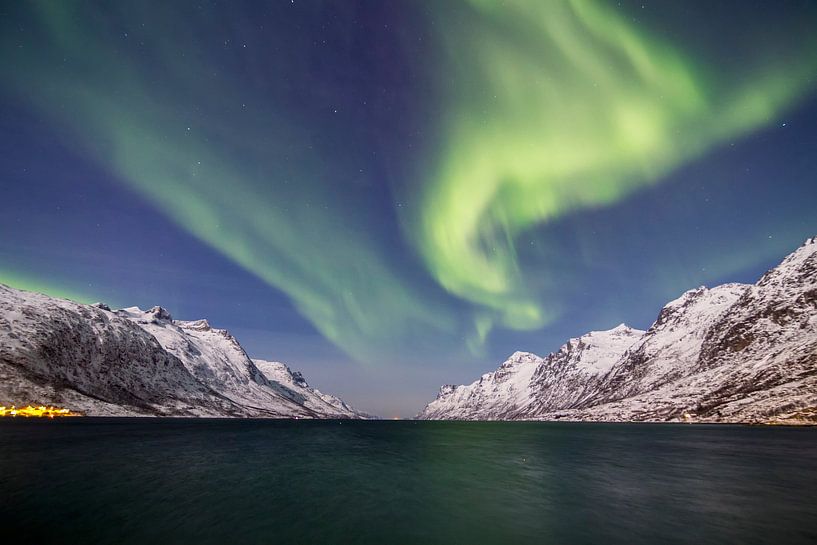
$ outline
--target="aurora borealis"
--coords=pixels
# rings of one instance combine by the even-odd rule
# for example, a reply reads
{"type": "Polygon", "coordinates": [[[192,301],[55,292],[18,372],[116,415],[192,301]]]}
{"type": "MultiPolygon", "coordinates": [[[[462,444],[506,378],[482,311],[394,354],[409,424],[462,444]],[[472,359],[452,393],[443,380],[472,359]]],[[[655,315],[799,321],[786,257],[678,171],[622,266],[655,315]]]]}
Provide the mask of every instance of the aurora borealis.
{"type": "Polygon", "coordinates": [[[666,3],[573,1],[327,2],[290,0],[270,3],[37,2],[2,5],[0,45],[3,137],[0,283],[123,306],[161,304],[185,320],[203,317],[234,332],[257,357],[283,360],[325,380],[355,404],[383,415],[416,409],[440,384],[475,376],[517,348],[546,354],[570,336],[627,322],[646,327],[666,300],[700,284],[755,280],[761,271],[817,231],[817,34],[817,6],[807,3],[694,2],[666,3]]]}
{"type": "Polygon", "coordinates": [[[516,244],[519,235],[534,226],[581,209],[613,205],[644,185],[659,183],[665,173],[721,141],[771,122],[805,87],[817,64],[814,52],[798,69],[761,67],[751,87],[743,87],[723,78],[718,88],[704,81],[700,68],[669,45],[651,37],[604,4],[578,1],[561,3],[514,3],[474,2],[478,8],[467,30],[484,29],[478,38],[462,39],[456,34],[448,45],[459,60],[455,73],[454,96],[439,170],[421,203],[416,238],[431,272],[448,291],[495,312],[504,327],[536,329],[557,317],[517,278],[516,244]],[[463,42],[474,44],[466,58],[458,50],[463,42]]]}

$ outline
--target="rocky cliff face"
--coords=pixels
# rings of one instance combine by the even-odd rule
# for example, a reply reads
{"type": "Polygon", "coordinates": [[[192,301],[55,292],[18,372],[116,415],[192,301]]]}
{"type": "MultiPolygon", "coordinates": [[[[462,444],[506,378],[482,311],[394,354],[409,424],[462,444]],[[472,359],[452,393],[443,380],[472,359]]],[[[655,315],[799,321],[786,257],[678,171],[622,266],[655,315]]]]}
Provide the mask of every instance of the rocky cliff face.
{"type": "Polygon", "coordinates": [[[561,419],[607,421],[673,421],[817,423],[817,239],[812,238],[753,285],[727,284],[712,289],[696,288],[666,305],[648,331],[641,332],[621,326],[609,331],[592,333],[568,342],[557,352],[544,358],[529,354],[513,356],[497,370],[466,386],[444,386],[436,398],[417,417],[427,419],[561,419]]]}
{"type": "Polygon", "coordinates": [[[362,415],[338,399],[309,388],[304,380],[284,380],[282,373],[266,374],[249,358],[235,338],[228,331],[212,328],[205,319],[191,322],[174,320],[164,308],[156,307],[144,312],[136,307],[114,311],[104,305],[84,305],[0,285],[0,404],[44,403],[63,406],[91,415],[250,416],[257,417],[356,418],[362,415]]]}

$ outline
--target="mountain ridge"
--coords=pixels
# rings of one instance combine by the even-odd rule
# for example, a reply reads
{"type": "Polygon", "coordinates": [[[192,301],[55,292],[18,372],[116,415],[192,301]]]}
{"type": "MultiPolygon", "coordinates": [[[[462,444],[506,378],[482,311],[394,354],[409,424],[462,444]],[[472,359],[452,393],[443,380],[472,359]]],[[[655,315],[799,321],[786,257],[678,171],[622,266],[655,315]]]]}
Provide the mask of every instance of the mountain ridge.
{"type": "Polygon", "coordinates": [[[618,328],[577,337],[544,358],[528,353],[526,365],[505,366],[518,352],[494,371],[467,385],[446,385],[416,417],[422,419],[630,421],[677,421],[787,423],[794,424],[817,423],[817,237],[811,237],[753,284],[728,283],[711,288],[701,287],[689,290],[663,307],[651,327],[637,335],[632,344],[605,344],[609,355],[617,356],[615,362],[594,372],[582,350],[582,340],[596,333],[609,336],[618,328]],[[513,392],[503,389],[495,374],[503,368],[515,370],[512,377],[503,377],[503,382],[514,381],[513,392]]]}
{"type": "Polygon", "coordinates": [[[340,399],[311,388],[299,373],[295,374],[286,367],[270,378],[256,365],[229,331],[212,327],[207,320],[176,321],[167,310],[158,306],[144,311],[137,307],[114,310],[102,303],[88,305],[0,285],[0,402],[17,405],[35,403],[64,406],[87,415],[131,416],[140,415],[169,416],[209,416],[295,418],[367,418],[366,414],[354,409],[340,399]]]}

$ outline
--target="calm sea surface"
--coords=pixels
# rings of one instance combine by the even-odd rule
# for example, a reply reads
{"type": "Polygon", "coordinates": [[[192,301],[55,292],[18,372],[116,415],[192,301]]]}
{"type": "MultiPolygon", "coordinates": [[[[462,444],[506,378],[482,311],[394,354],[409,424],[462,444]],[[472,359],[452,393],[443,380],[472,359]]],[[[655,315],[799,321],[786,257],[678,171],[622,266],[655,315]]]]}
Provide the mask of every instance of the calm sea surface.
{"type": "Polygon", "coordinates": [[[47,421],[17,420],[0,422],[0,543],[212,544],[275,543],[448,544],[754,544],[817,544],[817,429],[799,429],[717,426],[538,423],[489,423],[127,419],[74,419],[47,421]]]}

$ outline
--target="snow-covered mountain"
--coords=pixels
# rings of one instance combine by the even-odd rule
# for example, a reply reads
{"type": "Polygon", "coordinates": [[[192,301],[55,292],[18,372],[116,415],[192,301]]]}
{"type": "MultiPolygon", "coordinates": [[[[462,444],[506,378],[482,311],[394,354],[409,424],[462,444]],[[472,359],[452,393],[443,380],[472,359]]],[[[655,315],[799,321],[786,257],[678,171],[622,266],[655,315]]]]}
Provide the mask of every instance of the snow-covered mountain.
{"type": "Polygon", "coordinates": [[[600,379],[606,375],[622,353],[635,343],[644,332],[621,325],[609,331],[591,332],[581,337],[571,339],[557,351],[544,358],[525,352],[516,352],[494,372],[484,374],[478,381],[466,386],[443,386],[436,400],[428,405],[420,416],[424,418],[441,419],[515,419],[541,413],[553,409],[580,405],[587,397],[595,394],[600,379]]]}
{"type": "Polygon", "coordinates": [[[567,342],[559,351],[544,358],[517,351],[494,373],[487,373],[471,385],[442,387],[437,397],[417,417],[423,419],[507,419],[621,421],[682,421],[794,423],[817,422],[817,238],[811,238],[753,285],[728,284],[709,289],[702,287],[688,291],[662,309],[654,324],[645,332],[621,325],[609,331],[593,332],[567,342]]]}
{"type": "Polygon", "coordinates": [[[0,404],[44,403],[62,406],[91,415],[160,415],[233,416],[297,418],[357,418],[365,416],[338,399],[310,388],[299,373],[292,373],[285,365],[251,360],[234,337],[226,330],[212,328],[206,320],[175,321],[165,309],[158,307],[143,311],[135,307],[115,311],[102,304],[86,305],[0,285],[0,404]]]}
{"type": "Polygon", "coordinates": [[[341,399],[330,394],[326,394],[316,389],[310,387],[301,373],[297,371],[293,372],[286,364],[256,359],[252,361],[268,380],[282,386],[304,406],[309,409],[321,414],[340,414],[355,415],[362,418],[370,418],[371,416],[354,409],[341,399]]]}

